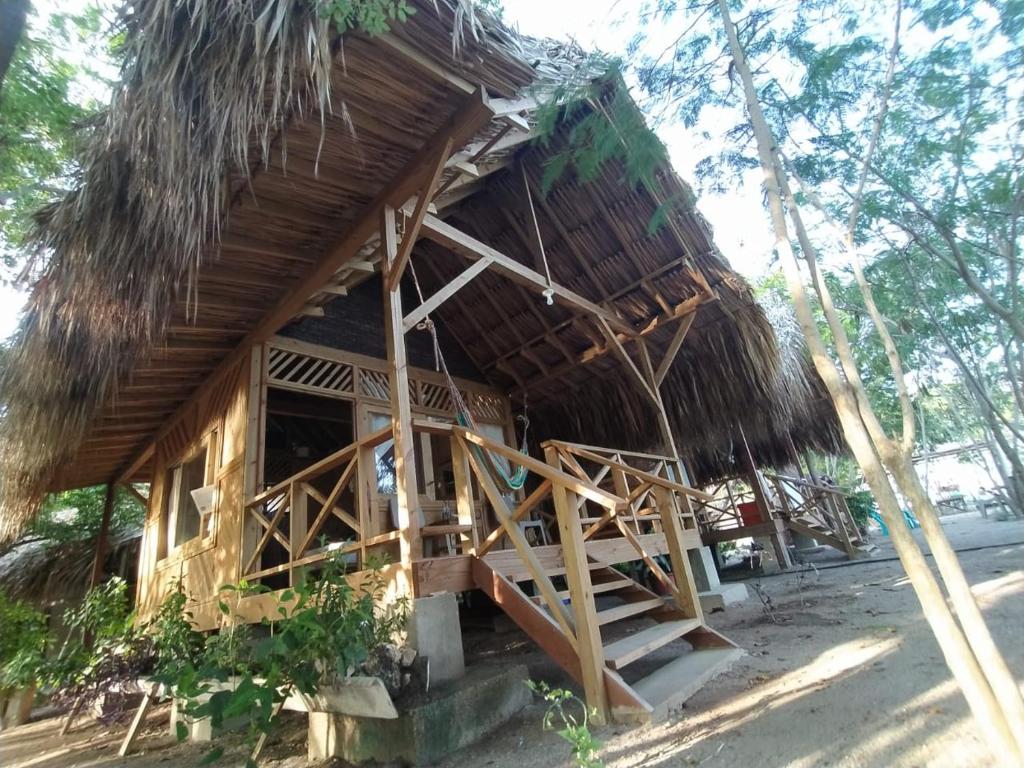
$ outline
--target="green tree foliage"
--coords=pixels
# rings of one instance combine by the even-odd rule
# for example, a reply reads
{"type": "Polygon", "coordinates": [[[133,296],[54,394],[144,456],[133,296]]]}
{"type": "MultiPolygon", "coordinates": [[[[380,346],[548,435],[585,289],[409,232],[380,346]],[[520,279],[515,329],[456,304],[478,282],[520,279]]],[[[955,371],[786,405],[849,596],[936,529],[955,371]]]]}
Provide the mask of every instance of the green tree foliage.
{"type": "Polygon", "coordinates": [[[34,682],[45,652],[47,640],[46,619],[44,615],[23,601],[14,601],[0,591],[0,689],[24,687],[34,682]]]}
{"type": "Polygon", "coordinates": [[[75,171],[75,156],[79,131],[97,111],[97,98],[104,98],[104,82],[91,65],[105,58],[108,43],[101,32],[102,17],[98,6],[80,14],[58,13],[45,18],[33,13],[19,42],[0,92],[0,251],[9,281],[23,268],[24,255],[20,250],[21,243],[31,226],[32,216],[41,206],[58,198],[69,188],[75,171]],[[73,57],[69,51],[78,51],[81,55],[73,57]]]}
{"type": "MultiPolygon", "coordinates": [[[[877,148],[869,168],[855,238],[867,277],[912,384],[915,412],[927,427],[916,431],[919,444],[992,437],[1016,477],[1021,475],[1018,455],[1024,417],[1024,323],[1019,256],[1024,205],[1021,68],[1024,3],[907,0],[902,6],[899,50],[877,148]],[[954,418],[947,405],[952,399],[970,403],[968,418],[954,418]]],[[[849,255],[842,237],[884,88],[888,52],[894,36],[894,2],[804,2],[783,6],[756,0],[736,5],[739,38],[752,63],[759,96],[811,226],[813,243],[847,330],[873,406],[892,435],[899,433],[900,412],[890,366],[848,267],[849,255]]],[[[759,160],[714,3],[659,0],[647,6],[655,27],[669,26],[680,33],[673,44],[652,46],[643,33],[633,41],[634,71],[651,111],[667,114],[698,132],[715,151],[696,165],[703,188],[722,192],[751,182],[759,160]]]]}
{"type": "MultiPolygon", "coordinates": [[[[106,486],[95,486],[52,494],[46,499],[37,517],[31,525],[30,533],[57,544],[95,539],[100,530],[106,495],[106,486]]],[[[124,488],[118,487],[115,492],[115,501],[111,519],[110,530],[114,535],[129,532],[141,526],[145,516],[145,510],[137,498],[124,488]]]]}

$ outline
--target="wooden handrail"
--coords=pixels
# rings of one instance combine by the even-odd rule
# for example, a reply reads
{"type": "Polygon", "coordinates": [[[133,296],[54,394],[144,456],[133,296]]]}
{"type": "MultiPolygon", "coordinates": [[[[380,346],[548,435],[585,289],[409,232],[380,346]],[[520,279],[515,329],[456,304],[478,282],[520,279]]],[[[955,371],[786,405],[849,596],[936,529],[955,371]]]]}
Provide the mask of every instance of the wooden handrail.
{"type": "Polygon", "coordinates": [[[710,501],[713,497],[703,492],[693,488],[630,466],[592,452],[588,449],[572,444],[548,441],[554,447],[567,450],[574,455],[596,463],[610,466],[621,470],[649,483],[678,492],[699,500],[710,501]]]}
{"type": "Polygon", "coordinates": [[[452,431],[466,441],[500,455],[516,464],[523,466],[529,471],[560,485],[608,509],[625,509],[628,504],[626,500],[601,489],[588,482],[584,482],[544,462],[460,426],[455,426],[452,431]]]}
{"type": "Polygon", "coordinates": [[[246,508],[252,507],[289,489],[291,485],[307,480],[335,468],[353,456],[360,447],[374,447],[390,439],[392,432],[392,427],[388,426],[374,432],[354,442],[334,453],[305,468],[299,472],[251,498],[245,505],[246,508]]]}
{"type": "Polygon", "coordinates": [[[614,455],[627,456],[652,460],[657,461],[675,462],[674,458],[662,455],[631,451],[614,448],[610,448],[570,442],[553,439],[549,439],[541,444],[541,448],[550,445],[557,448],[580,449],[594,453],[606,453],[614,455]]]}

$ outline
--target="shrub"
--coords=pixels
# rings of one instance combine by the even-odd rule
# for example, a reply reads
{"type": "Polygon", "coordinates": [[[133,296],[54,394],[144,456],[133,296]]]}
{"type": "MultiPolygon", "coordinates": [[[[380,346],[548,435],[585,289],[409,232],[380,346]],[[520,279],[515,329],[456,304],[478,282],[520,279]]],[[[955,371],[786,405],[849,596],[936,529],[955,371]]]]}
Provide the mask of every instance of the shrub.
{"type": "Polygon", "coordinates": [[[24,688],[35,682],[41,669],[49,639],[45,615],[22,601],[11,600],[6,594],[0,592],[0,688],[24,688]]]}
{"type": "Polygon", "coordinates": [[[874,498],[868,490],[863,490],[846,494],[846,501],[852,516],[857,525],[862,527],[868,525],[870,513],[876,509],[874,498]]]}

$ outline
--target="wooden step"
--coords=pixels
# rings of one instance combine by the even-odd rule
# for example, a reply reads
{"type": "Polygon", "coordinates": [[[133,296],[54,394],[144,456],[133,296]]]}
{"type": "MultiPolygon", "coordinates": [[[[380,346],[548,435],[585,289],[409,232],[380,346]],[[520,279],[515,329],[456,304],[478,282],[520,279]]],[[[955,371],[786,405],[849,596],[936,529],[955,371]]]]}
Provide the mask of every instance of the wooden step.
{"type": "Polygon", "coordinates": [[[692,696],[714,676],[727,670],[744,652],[737,648],[713,648],[689,651],[630,686],[641,698],[651,705],[653,712],[652,717],[654,721],[661,720],[692,696]]]}
{"type": "Polygon", "coordinates": [[[603,625],[656,609],[663,608],[665,604],[664,598],[656,597],[632,602],[628,602],[618,606],[597,612],[598,625],[603,625]]]}
{"type": "Polygon", "coordinates": [[[682,619],[659,623],[606,645],[604,651],[606,665],[613,669],[619,670],[634,661],[643,657],[700,626],[702,622],[698,619],[682,619]]]}
{"type": "MultiPolygon", "coordinates": [[[[629,579],[624,578],[615,581],[592,583],[592,590],[593,594],[604,593],[632,587],[641,587],[637,583],[629,579]]],[[[563,590],[556,593],[559,599],[569,598],[571,593],[567,590],[563,590]]],[[[543,599],[539,596],[534,596],[530,598],[539,605],[543,605],[543,599]]]]}

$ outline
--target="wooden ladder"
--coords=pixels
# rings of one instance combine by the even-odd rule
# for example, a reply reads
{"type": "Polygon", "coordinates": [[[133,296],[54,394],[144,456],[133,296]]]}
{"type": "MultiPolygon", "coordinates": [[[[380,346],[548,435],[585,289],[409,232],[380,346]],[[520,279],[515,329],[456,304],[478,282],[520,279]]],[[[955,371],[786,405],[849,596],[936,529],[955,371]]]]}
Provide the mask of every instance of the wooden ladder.
{"type": "MultiPolygon", "coordinates": [[[[608,708],[613,719],[620,722],[644,723],[663,719],[744,653],[733,643],[703,623],[702,619],[685,616],[670,600],[655,593],[611,566],[587,557],[594,613],[601,638],[600,648],[602,681],[608,708]],[[621,673],[624,669],[646,658],[659,649],[681,637],[692,647],[643,676],[632,675],[628,683],[621,673]],[[614,630],[619,622],[639,618],[650,621],[650,625],[616,640],[605,639],[619,633],[614,630]]],[[[549,611],[540,597],[529,596],[495,561],[486,557],[473,559],[474,582],[532,639],[577,682],[585,684],[586,669],[579,652],[577,638],[570,635],[549,611]]],[[[544,573],[549,579],[563,576],[566,568],[547,568],[544,573]]],[[[571,592],[567,589],[557,592],[559,600],[571,607],[571,592]]]]}

